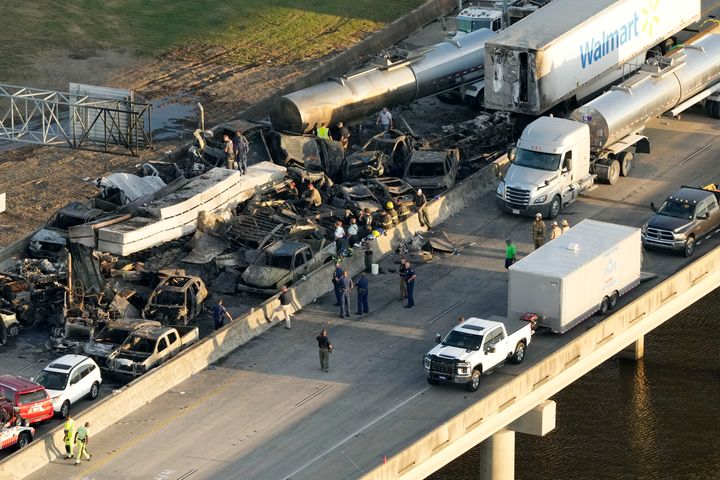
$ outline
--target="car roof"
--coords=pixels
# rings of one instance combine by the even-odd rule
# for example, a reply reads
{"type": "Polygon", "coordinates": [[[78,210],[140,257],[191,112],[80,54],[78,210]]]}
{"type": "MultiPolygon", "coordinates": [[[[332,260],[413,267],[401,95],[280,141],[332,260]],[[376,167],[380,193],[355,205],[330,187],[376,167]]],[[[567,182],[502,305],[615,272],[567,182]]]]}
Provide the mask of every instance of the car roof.
{"type": "Polygon", "coordinates": [[[439,163],[443,162],[448,155],[445,150],[417,150],[414,151],[410,161],[412,163],[439,163]]]}
{"type": "Polygon", "coordinates": [[[28,379],[16,376],[10,375],[0,375],[0,384],[9,388],[16,391],[36,390],[41,389],[45,389],[42,386],[28,379]]]}
{"type": "Polygon", "coordinates": [[[683,187],[678,190],[668,197],[673,199],[682,201],[686,201],[690,203],[696,203],[703,200],[713,194],[711,191],[699,188],[683,187]]]}
{"type": "Polygon", "coordinates": [[[65,355],[51,362],[49,365],[44,368],[44,370],[49,371],[60,372],[64,373],[69,372],[72,368],[89,359],[89,357],[83,355],[79,355],[69,354],[70,355],[65,355]]]}

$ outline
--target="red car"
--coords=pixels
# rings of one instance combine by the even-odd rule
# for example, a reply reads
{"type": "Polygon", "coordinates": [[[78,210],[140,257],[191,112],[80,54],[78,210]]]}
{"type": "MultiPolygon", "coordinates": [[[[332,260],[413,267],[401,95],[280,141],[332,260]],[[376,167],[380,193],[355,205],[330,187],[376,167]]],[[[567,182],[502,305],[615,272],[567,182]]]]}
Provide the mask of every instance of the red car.
{"type": "Polygon", "coordinates": [[[51,399],[47,392],[43,386],[29,380],[23,378],[10,375],[0,375],[0,396],[3,396],[12,404],[16,414],[29,424],[35,424],[52,418],[54,413],[51,399]]]}

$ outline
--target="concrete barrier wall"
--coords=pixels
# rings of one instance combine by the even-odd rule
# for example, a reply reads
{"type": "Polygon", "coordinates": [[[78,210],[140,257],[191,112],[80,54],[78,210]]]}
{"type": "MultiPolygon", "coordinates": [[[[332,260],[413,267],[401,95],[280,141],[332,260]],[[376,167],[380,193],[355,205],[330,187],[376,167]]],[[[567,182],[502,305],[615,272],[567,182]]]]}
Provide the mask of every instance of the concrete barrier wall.
{"type": "Polygon", "coordinates": [[[372,34],[368,37],[337,55],[321,63],[316,69],[285,87],[280,91],[254,105],[243,112],[236,118],[251,119],[263,119],[275,100],[284,94],[306,88],[326,80],[330,77],[340,75],[361,64],[371,56],[390,47],[414,33],[424,26],[440,17],[449,14],[459,3],[455,0],[429,0],[424,4],[386,26],[385,28],[372,34]]]}
{"type": "MultiPolygon", "coordinates": [[[[276,295],[245,315],[240,317],[161,366],[148,372],[121,389],[115,394],[100,401],[78,415],[77,421],[90,421],[94,435],[154,399],[267,330],[272,324],[268,320],[279,303],[276,295]]],[[[58,427],[0,463],[0,479],[13,480],[25,477],[62,454],[62,426],[58,427]]],[[[491,165],[460,183],[451,191],[428,205],[428,213],[433,224],[440,223],[463,208],[473,199],[495,188],[494,169],[491,165]]],[[[334,266],[329,264],[309,275],[290,289],[296,309],[302,308],[332,289],[331,277],[334,266]]],[[[412,234],[422,230],[416,214],[374,241],[374,258],[380,258],[389,253],[412,234]]],[[[359,253],[343,260],[343,267],[356,276],[364,267],[364,254],[359,253]]]]}
{"type": "Polygon", "coordinates": [[[399,452],[382,465],[361,478],[365,480],[379,480],[424,478],[456,458],[555,394],[580,377],[687,307],[720,286],[720,246],[604,320],[581,336],[480,400],[409,447],[399,452]]]}

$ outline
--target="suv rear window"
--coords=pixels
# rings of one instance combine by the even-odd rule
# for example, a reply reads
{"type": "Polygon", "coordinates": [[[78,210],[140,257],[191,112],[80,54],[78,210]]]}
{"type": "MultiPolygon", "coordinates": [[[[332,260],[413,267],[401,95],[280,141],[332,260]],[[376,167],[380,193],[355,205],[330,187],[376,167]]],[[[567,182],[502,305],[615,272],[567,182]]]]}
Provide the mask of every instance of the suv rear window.
{"type": "Polygon", "coordinates": [[[23,405],[45,400],[47,397],[45,390],[37,390],[33,392],[19,394],[19,404],[23,405]]]}

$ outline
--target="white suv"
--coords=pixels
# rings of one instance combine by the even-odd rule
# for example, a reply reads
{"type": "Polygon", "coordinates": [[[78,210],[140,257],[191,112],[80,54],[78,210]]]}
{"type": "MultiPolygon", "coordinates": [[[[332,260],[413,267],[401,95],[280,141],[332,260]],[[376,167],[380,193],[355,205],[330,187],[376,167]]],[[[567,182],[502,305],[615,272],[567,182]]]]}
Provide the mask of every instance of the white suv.
{"type": "Polygon", "coordinates": [[[89,357],[80,355],[66,355],[57,359],[47,366],[33,380],[44,386],[52,400],[53,408],[56,414],[63,418],[69,413],[71,405],[86,397],[92,400],[97,399],[102,381],[100,370],[96,363],[89,357]]]}

